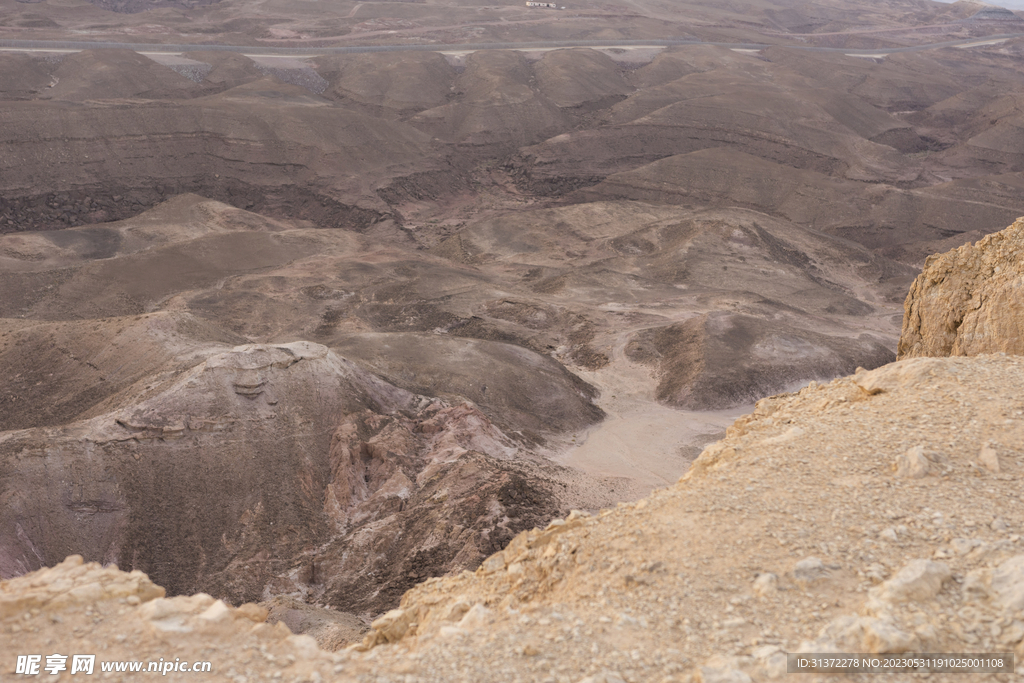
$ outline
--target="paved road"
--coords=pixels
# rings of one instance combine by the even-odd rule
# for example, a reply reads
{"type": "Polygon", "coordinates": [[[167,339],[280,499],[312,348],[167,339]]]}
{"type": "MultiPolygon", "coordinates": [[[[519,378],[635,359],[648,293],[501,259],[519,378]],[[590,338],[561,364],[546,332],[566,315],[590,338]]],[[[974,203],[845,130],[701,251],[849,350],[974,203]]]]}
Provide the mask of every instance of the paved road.
{"type": "MultiPolygon", "coordinates": [[[[329,54],[340,54],[407,51],[457,52],[495,49],[553,49],[575,47],[603,48],[658,47],[681,45],[708,45],[745,50],[759,50],[772,46],[768,44],[743,43],[705,42],[691,39],[635,40],[544,41],[505,43],[423,44],[329,47],[279,47],[202,44],[164,44],[76,41],[52,41],[0,39],[0,50],[31,52],[71,52],[102,48],[127,49],[143,54],[175,54],[203,50],[231,52],[252,56],[308,57],[329,54]]],[[[1024,36],[1023,32],[905,47],[866,49],[831,48],[792,45],[788,47],[810,51],[869,56],[986,44],[1024,36]]]]}

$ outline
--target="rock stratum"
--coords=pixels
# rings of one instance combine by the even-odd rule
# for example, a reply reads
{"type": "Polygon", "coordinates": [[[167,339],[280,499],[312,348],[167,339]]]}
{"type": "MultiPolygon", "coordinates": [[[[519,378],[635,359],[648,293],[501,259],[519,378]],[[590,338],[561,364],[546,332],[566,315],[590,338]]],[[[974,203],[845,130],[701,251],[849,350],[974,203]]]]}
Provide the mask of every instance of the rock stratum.
{"type": "MultiPolygon", "coordinates": [[[[725,439],[708,447],[681,481],[642,500],[592,514],[578,512],[520,535],[471,573],[427,580],[404,595],[398,608],[378,619],[360,647],[332,654],[318,650],[313,640],[261,622],[267,612],[250,604],[235,610],[206,595],[168,599],[141,574],[82,564],[80,557],[0,584],[0,613],[5,636],[18,652],[92,652],[103,642],[100,659],[211,661],[214,680],[259,679],[279,671],[283,679],[466,681],[491,679],[741,681],[785,678],[787,652],[1024,652],[1024,557],[1020,481],[1024,468],[1024,365],[1014,356],[909,359],[759,402],[756,411],[734,423],[725,439]]],[[[1001,674],[973,674],[967,680],[1012,680],[1001,674]]],[[[932,674],[938,680],[966,680],[963,674],[932,674]]]]}
{"type": "MultiPolygon", "coordinates": [[[[65,425],[8,431],[0,435],[0,495],[4,501],[0,539],[0,573],[7,578],[57,563],[73,549],[89,558],[142,570],[174,594],[208,591],[238,604],[288,594],[355,614],[376,614],[392,605],[416,580],[474,566],[522,530],[542,522],[563,507],[565,482],[579,477],[544,461],[493,425],[477,406],[416,395],[391,385],[317,343],[296,343],[203,349],[201,363],[150,377],[118,397],[120,408],[65,425]]],[[[551,398],[563,404],[587,400],[571,391],[551,398]]]]}
{"type": "MultiPolygon", "coordinates": [[[[985,40],[1021,22],[973,3],[815,1],[796,7],[760,0],[734,5],[647,0],[554,13],[514,4],[475,7],[409,3],[100,0],[95,3],[7,3],[0,8],[4,38],[142,41],[157,47],[150,57],[124,49],[0,54],[0,572],[3,636],[28,652],[94,646],[123,657],[207,658],[220,678],[476,680],[760,680],[779,672],[779,649],[1019,648],[1016,608],[1020,384],[1014,357],[894,360],[903,300],[926,255],[978,240],[1022,214],[1021,38],[985,40]],[[300,46],[659,39],[694,35],[708,43],[631,49],[389,51],[288,58],[220,52],[222,45],[300,46]],[[976,44],[854,57],[846,49],[883,50],[950,39],[976,44]],[[359,641],[366,650],[327,655],[287,630],[308,634],[329,651],[359,641]],[[160,43],[193,43],[187,54],[161,54],[160,43]],[[770,44],[753,53],[710,43],[770,44]],[[661,488],[644,502],[593,514],[661,488]]],[[[941,274],[930,264],[911,298],[921,345],[943,337],[962,354],[1009,349],[1019,269],[995,237],[941,274]]]]}
{"type": "Polygon", "coordinates": [[[1005,230],[992,234],[973,244],[967,244],[949,252],[929,257],[922,272],[912,285],[905,304],[904,322],[898,350],[899,358],[926,356],[971,356],[986,353],[1024,354],[1024,220],[1019,220],[1005,230]]]}
{"type": "MultiPolygon", "coordinates": [[[[591,514],[580,510],[512,536],[555,508],[557,481],[472,404],[451,405],[397,388],[318,344],[297,342],[209,350],[202,363],[136,390],[123,409],[67,425],[5,432],[3,567],[8,574],[56,564],[0,583],[0,627],[19,652],[100,653],[103,662],[209,662],[214,679],[290,679],[474,681],[503,677],[571,681],[764,681],[787,676],[787,653],[1009,653],[1024,657],[1024,514],[1020,484],[1024,471],[1024,361],[1010,354],[910,358],[761,400],[702,453],[677,483],[640,500],[591,514]],[[177,592],[206,587],[243,605],[236,609],[206,593],[171,598],[144,573],[55,556],[75,545],[109,562],[124,559],[171,579],[177,592]],[[374,620],[362,640],[333,653],[365,631],[356,614],[377,614],[411,584],[396,606],[374,620]],[[253,436],[267,431],[284,435],[274,441],[253,436]]],[[[995,301],[1018,285],[993,264],[1013,262],[1019,225],[932,261],[908,298],[908,320],[935,265],[964,258],[984,269],[954,273],[995,301]]],[[[973,673],[969,680],[1012,680],[1012,674],[973,673]]],[[[965,673],[938,674],[937,680],[964,680],[965,673]]]]}

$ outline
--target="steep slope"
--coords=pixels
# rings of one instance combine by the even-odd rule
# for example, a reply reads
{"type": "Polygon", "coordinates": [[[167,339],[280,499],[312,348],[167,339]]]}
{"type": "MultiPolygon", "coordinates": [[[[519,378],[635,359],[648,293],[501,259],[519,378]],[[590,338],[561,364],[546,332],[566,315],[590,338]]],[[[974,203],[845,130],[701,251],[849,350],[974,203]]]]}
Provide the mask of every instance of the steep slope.
{"type": "MultiPolygon", "coordinates": [[[[321,653],[309,638],[289,637],[285,627],[253,626],[267,614],[251,604],[234,611],[204,595],[166,599],[144,577],[69,560],[58,567],[0,583],[0,620],[15,652],[91,652],[106,642],[99,660],[172,658],[212,661],[214,681],[265,671],[267,664],[248,651],[261,645],[284,675],[334,674],[350,681],[409,675],[420,681],[468,681],[523,676],[573,681],[770,680],[786,676],[787,652],[1011,652],[1024,656],[1021,592],[1024,588],[1024,561],[1017,532],[1024,523],[1018,490],[1024,467],[1024,423],[1019,398],[1024,388],[1024,366],[1013,357],[912,359],[762,401],[753,414],[736,422],[724,440],[709,446],[684,480],[641,501],[591,515],[579,512],[518,537],[473,573],[428,580],[405,595],[400,607],[376,621],[360,652],[321,653]]],[[[930,674],[938,681],[993,680],[992,674],[930,674]]],[[[914,680],[910,674],[889,674],[891,680],[914,680]]],[[[128,674],[111,673],[110,680],[128,680],[128,674]]]]}
{"type": "Polygon", "coordinates": [[[4,501],[0,539],[0,571],[6,578],[52,564],[71,552],[145,571],[175,594],[204,590],[239,603],[289,592],[354,613],[379,613],[393,604],[414,579],[476,566],[482,557],[503,546],[515,532],[543,522],[562,508],[559,469],[545,464],[496,428],[471,404],[450,405],[398,389],[317,344],[299,343],[206,349],[204,361],[188,369],[150,377],[112,412],[63,426],[0,432],[0,496],[4,501]]]}
{"type": "Polygon", "coordinates": [[[789,320],[782,323],[720,311],[660,329],[640,342],[658,356],[659,381],[655,396],[662,402],[689,410],[716,410],[754,402],[761,396],[800,384],[810,377],[825,378],[852,372],[861,362],[874,368],[895,359],[893,354],[880,339],[867,334],[846,338],[822,334],[798,327],[789,320]]]}
{"type": "MultiPolygon", "coordinates": [[[[1018,489],[1024,466],[1024,427],[1019,396],[1024,387],[1024,365],[1016,358],[913,359],[761,401],[753,414],[737,421],[725,439],[708,447],[679,484],[594,517],[577,512],[544,528],[522,534],[472,574],[429,581],[406,594],[399,609],[376,621],[365,646],[377,646],[372,659],[354,656],[355,671],[406,670],[425,680],[463,680],[512,673],[582,680],[662,680],[750,680],[766,680],[786,675],[786,652],[1016,652],[1023,655],[1020,594],[1024,586],[1024,561],[1017,532],[1024,523],[1018,489]]],[[[963,674],[931,675],[939,680],[962,680],[963,674]]]]}
{"type": "Polygon", "coordinates": [[[921,356],[968,356],[999,352],[1024,355],[1024,220],[1019,220],[1005,230],[989,235],[973,244],[967,244],[949,252],[929,257],[924,269],[914,282],[906,299],[904,321],[898,351],[900,359],[921,356]]]}

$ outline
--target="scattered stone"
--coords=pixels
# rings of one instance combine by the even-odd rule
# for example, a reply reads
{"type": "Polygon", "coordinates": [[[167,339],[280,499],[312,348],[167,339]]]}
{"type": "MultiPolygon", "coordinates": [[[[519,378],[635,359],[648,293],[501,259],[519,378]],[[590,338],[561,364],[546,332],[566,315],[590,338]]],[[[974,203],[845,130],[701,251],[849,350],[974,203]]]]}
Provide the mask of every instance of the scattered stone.
{"type": "Polygon", "coordinates": [[[768,572],[759,574],[753,583],[753,589],[756,594],[763,597],[776,593],[778,589],[778,575],[768,572]]]}
{"type": "Polygon", "coordinates": [[[1012,614],[1024,610],[1024,555],[1018,555],[1002,563],[991,572],[991,588],[996,605],[1005,612],[1012,614]]]}
{"type": "Polygon", "coordinates": [[[979,546],[983,545],[983,541],[979,539],[956,538],[951,541],[951,546],[954,552],[958,556],[965,556],[979,546]]]}
{"type": "Polygon", "coordinates": [[[884,602],[894,603],[926,600],[938,594],[944,583],[952,577],[952,572],[946,564],[924,559],[916,559],[911,561],[890,579],[872,590],[872,596],[884,602]]]}
{"type": "Polygon", "coordinates": [[[532,643],[527,643],[520,649],[520,653],[524,656],[532,657],[540,654],[540,650],[532,643]]]}
{"type": "Polygon", "coordinates": [[[979,464],[991,473],[997,474],[1001,472],[1001,467],[999,457],[996,450],[989,445],[986,445],[982,447],[978,457],[979,464]]]}
{"type": "Polygon", "coordinates": [[[928,475],[930,468],[930,461],[925,457],[923,447],[918,445],[897,456],[894,463],[894,469],[897,477],[914,479],[918,478],[922,478],[928,475]]]}
{"type": "Polygon", "coordinates": [[[1011,645],[1020,642],[1024,639],[1024,621],[1018,620],[1014,620],[1010,625],[1003,629],[999,637],[1000,642],[1011,645]]]}
{"type": "Polygon", "coordinates": [[[485,627],[490,621],[492,615],[491,610],[479,603],[474,605],[467,611],[458,624],[460,628],[470,630],[476,630],[485,627]]]}
{"type": "Polygon", "coordinates": [[[751,683],[752,680],[749,675],[740,670],[710,667],[700,667],[696,679],[697,683],[751,683]]]}
{"type": "Polygon", "coordinates": [[[367,649],[379,643],[394,642],[402,638],[409,629],[410,625],[415,621],[412,613],[401,609],[393,609],[386,613],[371,624],[371,631],[360,646],[367,649]]]}
{"type": "Polygon", "coordinates": [[[873,563],[866,568],[863,573],[866,578],[877,584],[882,582],[888,577],[888,571],[885,566],[878,563],[873,563]]]}
{"type": "Polygon", "coordinates": [[[918,644],[916,637],[901,630],[890,622],[881,618],[846,615],[833,620],[822,632],[822,638],[835,643],[841,651],[854,652],[869,652],[878,654],[908,652],[916,648],[918,644]]]}
{"type": "Polygon", "coordinates": [[[603,672],[580,679],[579,683],[627,683],[622,677],[615,673],[609,672],[603,672]]]}
{"type": "Polygon", "coordinates": [[[808,557],[796,563],[793,572],[793,576],[795,581],[803,583],[810,583],[828,576],[829,572],[820,559],[816,557],[808,557]]]}

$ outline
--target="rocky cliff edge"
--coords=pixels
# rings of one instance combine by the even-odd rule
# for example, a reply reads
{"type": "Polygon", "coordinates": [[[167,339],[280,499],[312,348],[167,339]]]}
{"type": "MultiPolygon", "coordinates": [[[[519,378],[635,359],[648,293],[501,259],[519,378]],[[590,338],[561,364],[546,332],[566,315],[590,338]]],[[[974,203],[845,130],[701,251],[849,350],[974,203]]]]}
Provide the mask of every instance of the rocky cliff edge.
{"type": "Polygon", "coordinates": [[[1024,355],[1024,219],[1018,219],[1014,224],[975,243],[929,257],[922,272],[913,283],[905,303],[905,314],[898,350],[898,359],[925,356],[964,356],[1001,352],[1024,355]]]}
{"type": "Polygon", "coordinates": [[[785,676],[785,652],[1015,652],[1024,656],[1024,508],[1020,496],[1024,457],[1024,360],[999,355],[973,358],[912,359],[760,401],[754,413],[737,421],[723,440],[708,447],[681,482],[640,501],[591,515],[576,512],[543,528],[522,533],[473,572],[424,582],[405,595],[399,608],[380,617],[358,649],[328,655],[278,627],[261,626],[252,606],[235,610],[204,596],[157,599],[158,589],[132,595],[106,589],[101,574],[116,583],[144,579],[93,565],[83,570],[76,560],[0,584],[0,618],[11,652],[61,652],[103,647],[103,658],[198,658],[214,663],[214,680],[256,680],[281,672],[283,680],[359,680],[454,681],[466,680],[717,681],[769,680],[785,676]],[[25,602],[31,594],[77,595],[82,598],[25,602]]]}

